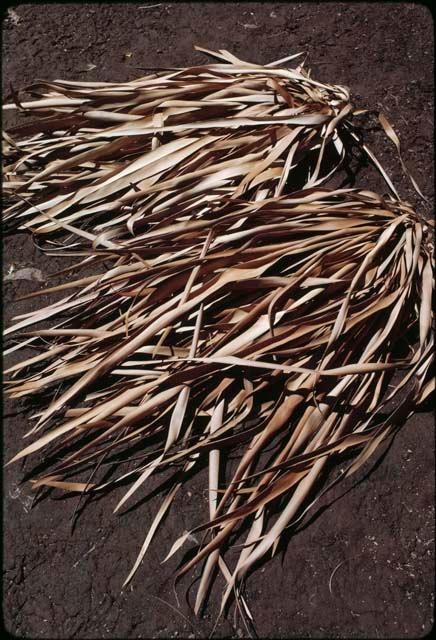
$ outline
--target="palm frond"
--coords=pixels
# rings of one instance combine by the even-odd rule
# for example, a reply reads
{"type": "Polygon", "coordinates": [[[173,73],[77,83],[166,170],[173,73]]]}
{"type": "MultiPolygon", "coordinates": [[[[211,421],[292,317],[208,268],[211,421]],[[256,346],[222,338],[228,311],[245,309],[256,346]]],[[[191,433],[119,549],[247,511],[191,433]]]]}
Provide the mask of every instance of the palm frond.
{"type": "Polygon", "coordinates": [[[225,51],[207,52],[219,58],[219,63],[157,72],[127,83],[52,81],[34,83],[25,90],[32,100],[21,100],[22,91],[4,109],[17,109],[32,120],[11,129],[4,136],[4,154],[3,189],[6,205],[3,215],[6,227],[28,229],[44,237],[60,230],[74,231],[76,243],[82,239],[110,248],[154,228],[231,199],[259,200],[278,196],[289,191],[319,186],[338,168],[358,136],[351,122],[353,112],[347,88],[316,82],[302,65],[292,69],[246,63],[225,51]]]}
{"type": "Polygon", "coordinates": [[[98,274],[70,281],[54,289],[71,289],[65,298],[46,307],[18,317],[7,333],[24,332],[22,343],[11,348],[16,350],[32,341],[39,354],[8,368],[7,392],[13,397],[41,394],[51,401],[29,433],[31,441],[13,460],[44,450],[53,463],[49,472],[34,478],[34,487],[51,486],[78,492],[98,492],[112,485],[131,483],[116,509],[139,496],[152,472],[175,468],[173,484],[156,516],[128,580],[134,575],[156,530],[178,491],[185,488],[187,472],[205,462],[209,467],[209,514],[198,512],[198,522],[176,542],[168,555],[178,551],[191,534],[202,531],[207,536],[194,558],[181,568],[180,575],[206,560],[195,609],[199,611],[215,568],[222,572],[227,584],[222,606],[259,559],[275,550],[286,529],[299,521],[322,492],[323,471],[347,451],[355,456],[345,475],[355,472],[387,435],[394,432],[434,388],[431,369],[433,350],[431,297],[434,284],[432,240],[429,225],[406,203],[361,189],[328,189],[319,186],[251,202],[236,196],[181,218],[170,210],[156,223],[136,234],[122,246],[96,246],[88,251],[99,265],[107,258],[109,266],[98,274]],[[222,556],[238,532],[246,537],[238,561],[230,562],[222,556]],[[89,472],[103,459],[115,465],[115,475],[109,483],[89,472]],[[229,475],[228,463],[231,452],[242,455],[235,471],[229,475]],[[53,328],[42,330],[35,326],[49,318],[53,328]],[[142,459],[134,461],[132,451],[139,446],[142,459]],[[119,457],[132,461],[128,467],[117,465],[119,457]]]}

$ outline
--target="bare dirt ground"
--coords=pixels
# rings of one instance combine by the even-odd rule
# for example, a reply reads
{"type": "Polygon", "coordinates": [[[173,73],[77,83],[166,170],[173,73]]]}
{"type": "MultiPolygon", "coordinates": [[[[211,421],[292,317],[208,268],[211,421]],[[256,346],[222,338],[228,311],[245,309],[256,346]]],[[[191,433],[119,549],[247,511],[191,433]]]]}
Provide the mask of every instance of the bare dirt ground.
{"type": "MultiPolygon", "coordinates": [[[[21,87],[39,78],[120,81],[145,74],[139,67],[187,65],[205,60],[203,55],[192,50],[195,43],[212,49],[224,48],[247,60],[266,62],[305,50],[315,78],[351,87],[354,103],[382,110],[396,127],[410,168],[428,199],[433,202],[433,26],[430,11],[420,4],[306,3],[160,3],[150,0],[144,3],[17,5],[5,15],[3,26],[3,88],[21,87]]],[[[413,638],[425,636],[433,625],[434,558],[434,444],[433,415],[421,413],[409,420],[374,471],[290,541],[286,552],[263,565],[247,582],[247,597],[259,637],[342,637],[413,638]]],[[[72,536],[69,521],[76,501],[53,495],[30,510],[31,490],[22,479],[29,466],[8,466],[4,473],[4,580],[3,613],[6,629],[15,636],[36,638],[205,637],[211,632],[218,611],[219,591],[214,594],[205,618],[196,620],[182,596],[189,579],[179,589],[181,608],[176,610],[171,578],[178,561],[159,564],[175,538],[198,520],[199,502],[206,502],[198,481],[178,502],[155,539],[131,588],[121,592],[121,586],[135,559],[158,502],[152,498],[119,518],[111,513],[118,499],[115,491],[85,509],[72,536]]],[[[42,256],[26,235],[13,235],[4,240],[4,272],[13,264],[18,268],[35,266],[46,275],[60,267],[55,259],[42,256]]],[[[392,145],[379,133],[371,132],[368,139],[401,190],[400,194],[430,215],[433,209],[420,203],[401,169],[392,145]]],[[[28,429],[28,415],[19,403],[5,403],[4,461],[21,447],[21,437],[28,429]]],[[[37,282],[15,281],[4,285],[4,321],[31,309],[33,301],[16,302],[18,296],[43,285],[37,282]]],[[[217,625],[216,637],[243,637],[247,634],[239,618],[234,626],[232,616],[217,625]]],[[[359,183],[371,189],[385,189],[372,169],[362,172],[359,183]]],[[[363,478],[365,473],[333,491],[325,504],[363,478]]]]}

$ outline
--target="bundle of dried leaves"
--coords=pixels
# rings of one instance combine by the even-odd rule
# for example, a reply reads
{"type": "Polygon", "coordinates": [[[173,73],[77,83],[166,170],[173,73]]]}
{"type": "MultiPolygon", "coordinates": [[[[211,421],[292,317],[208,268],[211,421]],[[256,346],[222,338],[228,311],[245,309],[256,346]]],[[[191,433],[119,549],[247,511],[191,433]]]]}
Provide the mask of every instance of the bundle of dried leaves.
{"type": "Polygon", "coordinates": [[[72,232],[71,248],[95,265],[96,274],[67,282],[46,291],[72,290],[63,300],[19,317],[6,333],[24,330],[24,338],[7,352],[32,344],[40,353],[9,368],[8,393],[15,398],[38,393],[51,401],[29,433],[34,439],[13,461],[43,449],[53,462],[50,472],[34,479],[34,488],[46,486],[84,493],[102,491],[110,484],[131,482],[116,511],[139,490],[154,471],[173,470],[172,485],[152,523],[127,583],[136,571],[159,524],[197,466],[209,465],[209,517],[198,513],[198,526],[178,539],[168,555],[175,553],[194,531],[206,534],[194,558],[180,569],[179,576],[205,560],[195,608],[200,610],[215,570],[222,572],[226,583],[222,606],[262,555],[275,552],[285,529],[299,522],[324,489],[319,482],[328,464],[349,452],[356,456],[342,477],[351,474],[431,394],[433,251],[429,226],[407,203],[360,189],[327,189],[319,185],[337,168],[350,141],[359,141],[346,117],[351,111],[346,90],[314,82],[301,69],[292,71],[243,63],[224,51],[219,53],[228,63],[162,73],[123,85],[58,82],[36,84],[32,90],[43,98],[19,107],[52,114],[7,136],[7,151],[14,160],[5,167],[6,192],[13,202],[5,213],[6,219],[39,233],[72,232]],[[247,535],[237,560],[229,564],[223,554],[234,542],[234,532],[247,535]],[[243,451],[235,472],[228,474],[229,452],[243,451]],[[111,462],[116,475],[107,483],[100,472],[111,462]],[[27,329],[50,318],[52,329],[27,329]]]}
{"type": "Polygon", "coordinates": [[[140,234],[161,219],[189,216],[224,198],[244,198],[257,200],[282,194],[288,182],[292,189],[316,187],[332,174],[344,158],[352,134],[356,135],[347,116],[352,114],[348,91],[343,87],[326,85],[313,80],[302,66],[292,70],[275,68],[280,61],[264,66],[242,62],[226,51],[213,54],[225,62],[157,73],[123,84],[56,81],[36,83],[25,90],[36,100],[22,103],[14,93],[15,102],[4,107],[37,115],[39,120],[12,128],[4,140],[4,195],[11,201],[4,214],[5,223],[46,233],[71,224],[76,226],[76,233],[110,247],[116,239],[140,234]],[[32,207],[16,195],[32,199],[32,207]]]}

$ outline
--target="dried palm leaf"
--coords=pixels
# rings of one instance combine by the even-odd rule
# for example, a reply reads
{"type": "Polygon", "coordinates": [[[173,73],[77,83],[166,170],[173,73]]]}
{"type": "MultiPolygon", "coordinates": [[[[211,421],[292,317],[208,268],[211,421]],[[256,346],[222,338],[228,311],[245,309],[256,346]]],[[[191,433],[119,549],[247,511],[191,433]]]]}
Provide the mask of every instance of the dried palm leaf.
{"type": "Polygon", "coordinates": [[[4,212],[5,224],[46,235],[59,230],[76,230],[76,242],[82,238],[111,248],[121,240],[159,226],[162,221],[176,220],[229,198],[256,200],[281,195],[289,184],[292,190],[313,188],[323,183],[342,162],[351,144],[358,136],[350,120],[353,113],[347,88],[316,82],[301,64],[295,69],[276,68],[296,56],[263,66],[242,61],[225,51],[211,52],[203,50],[219,59],[219,63],[157,72],[131,82],[121,83],[56,81],[35,83],[25,89],[33,100],[21,102],[21,95],[14,94],[14,103],[4,106],[38,118],[10,129],[4,136],[4,195],[7,206],[4,212]]]}
{"type": "Polygon", "coordinates": [[[356,457],[342,478],[354,472],[392,432],[428,397],[434,386],[431,371],[433,348],[431,297],[433,285],[433,249],[429,226],[408,204],[363,190],[310,187],[290,195],[249,202],[235,196],[216,207],[205,207],[188,217],[168,211],[122,246],[98,246],[91,252],[95,260],[111,259],[106,271],[52,288],[73,290],[63,300],[19,317],[7,333],[24,330],[24,340],[10,349],[16,351],[30,342],[40,353],[9,368],[7,391],[13,397],[41,394],[52,400],[29,433],[33,441],[12,459],[17,460],[43,449],[53,462],[50,472],[34,478],[34,488],[46,486],[84,493],[102,491],[110,485],[132,483],[115,510],[141,494],[152,472],[175,469],[173,484],[154,520],[127,583],[138,568],[154,534],[178,491],[186,486],[187,472],[205,462],[209,467],[209,516],[198,513],[198,525],[177,540],[168,555],[175,553],[196,532],[204,532],[208,539],[179,571],[179,576],[206,560],[195,607],[199,611],[215,570],[222,571],[226,584],[222,607],[260,557],[275,552],[286,528],[296,526],[321,493],[324,470],[346,452],[356,457]],[[222,556],[234,543],[234,532],[247,535],[236,563],[222,556]],[[102,461],[114,464],[117,475],[108,483],[97,476],[102,461]],[[243,451],[236,470],[229,475],[229,453],[243,451]],[[49,318],[53,328],[27,330],[49,318]],[[143,451],[140,461],[133,460],[133,446],[143,451]],[[120,456],[131,461],[129,468],[116,464],[120,456]]]}

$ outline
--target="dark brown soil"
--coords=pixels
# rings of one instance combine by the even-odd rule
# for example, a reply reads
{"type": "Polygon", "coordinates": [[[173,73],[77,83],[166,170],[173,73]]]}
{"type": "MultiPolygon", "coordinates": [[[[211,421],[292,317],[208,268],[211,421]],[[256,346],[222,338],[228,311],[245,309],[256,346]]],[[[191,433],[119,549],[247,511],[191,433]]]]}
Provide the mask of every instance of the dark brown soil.
{"type": "MultiPolygon", "coordinates": [[[[202,54],[192,51],[195,43],[212,49],[225,48],[246,59],[265,63],[299,51],[308,51],[308,64],[317,78],[350,87],[356,103],[382,110],[397,128],[409,166],[427,197],[433,199],[433,26],[430,11],[420,4],[308,3],[162,3],[146,1],[136,4],[19,5],[10,10],[3,23],[3,87],[20,87],[37,79],[122,80],[145,74],[139,67],[185,65],[205,60],[202,54]],[[96,67],[86,72],[88,63],[96,67]]],[[[288,543],[287,552],[264,564],[247,582],[247,596],[259,637],[423,637],[433,627],[434,555],[434,436],[432,415],[421,413],[409,420],[392,445],[380,466],[288,543]]],[[[160,564],[175,537],[198,520],[199,505],[206,506],[199,482],[177,504],[156,537],[131,588],[121,592],[122,583],[132,565],[159,502],[153,498],[120,518],[111,514],[118,497],[112,493],[85,509],[72,536],[69,523],[76,499],[47,498],[30,511],[31,493],[28,484],[20,483],[28,466],[8,466],[4,473],[4,622],[13,635],[36,638],[167,637],[206,637],[211,630],[218,610],[219,590],[214,593],[205,619],[195,619],[182,596],[189,579],[179,589],[181,608],[177,611],[170,578],[178,561],[160,564]]],[[[15,235],[4,242],[4,268],[34,266],[47,274],[59,268],[56,260],[42,256],[27,236],[15,235]]],[[[431,207],[420,205],[401,169],[392,145],[377,133],[370,133],[370,141],[404,196],[429,215],[431,207]]],[[[21,447],[21,436],[28,430],[28,415],[19,403],[5,403],[5,461],[21,447]]],[[[35,302],[15,302],[16,297],[41,285],[35,282],[18,281],[5,283],[4,298],[5,323],[14,315],[30,310],[35,302]]],[[[215,634],[219,637],[243,637],[247,634],[240,619],[220,621],[215,634]]],[[[384,189],[373,170],[366,169],[359,182],[372,189],[384,189]]],[[[363,473],[330,493],[329,501],[363,477],[363,473]]]]}

